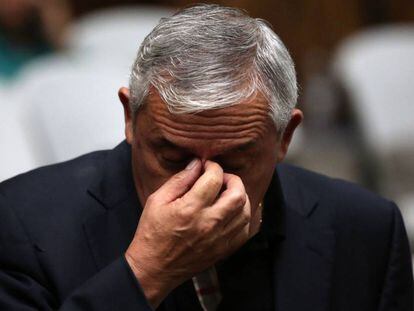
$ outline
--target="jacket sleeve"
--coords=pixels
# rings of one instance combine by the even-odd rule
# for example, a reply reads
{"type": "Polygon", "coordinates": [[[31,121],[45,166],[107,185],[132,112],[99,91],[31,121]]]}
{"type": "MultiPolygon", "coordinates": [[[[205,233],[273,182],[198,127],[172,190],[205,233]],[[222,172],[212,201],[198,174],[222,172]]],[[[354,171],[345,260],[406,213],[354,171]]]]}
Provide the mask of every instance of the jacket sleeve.
{"type": "MultiPolygon", "coordinates": [[[[35,249],[19,220],[11,208],[6,204],[4,196],[0,195],[0,310],[92,310],[136,310],[148,311],[152,310],[147,301],[139,284],[123,256],[117,259],[88,280],[63,301],[60,301],[52,285],[44,274],[37,258],[35,249]]],[[[70,274],[71,270],[66,272],[70,274]]]]}
{"type": "Polygon", "coordinates": [[[65,311],[74,310],[139,310],[148,311],[152,310],[147,301],[135,277],[129,267],[124,257],[122,256],[93,277],[80,287],[69,297],[65,301],[59,310],[65,311]]]}
{"type": "Polygon", "coordinates": [[[413,306],[414,302],[414,298],[412,262],[407,235],[401,214],[397,206],[393,203],[393,218],[392,235],[389,248],[389,258],[380,301],[378,311],[410,311],[414,310],[413,306]]]}

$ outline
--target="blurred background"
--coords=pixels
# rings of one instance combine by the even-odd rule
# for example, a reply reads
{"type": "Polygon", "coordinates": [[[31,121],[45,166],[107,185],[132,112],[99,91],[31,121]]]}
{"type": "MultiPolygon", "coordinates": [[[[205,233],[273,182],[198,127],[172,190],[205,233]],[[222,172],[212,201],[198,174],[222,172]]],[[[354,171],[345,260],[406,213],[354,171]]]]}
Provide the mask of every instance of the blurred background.
{"type": "MultiPolygon", "coordinates": [[[[354,181],[397,202],[403,214],[414,251],[414,114],[414,2],[409,0],[234,0],[213,2],[246,9],[252,16],[267,19],[286,44],[296,64],[300,86],[299,106],[305,113],[305,121],[294,139],[287,161],[331,176],[354,181]]],[[[123,139],[123,113],[117,98],[117,88],[127,84],[130,68],[140,43],[161,17],[171,14],[178,8],[195,2],[182,0],[161,1],[105,0],[0,0],[0,181],[33,168],[68,159],[93,150],[111,148],[123,139]]]]}

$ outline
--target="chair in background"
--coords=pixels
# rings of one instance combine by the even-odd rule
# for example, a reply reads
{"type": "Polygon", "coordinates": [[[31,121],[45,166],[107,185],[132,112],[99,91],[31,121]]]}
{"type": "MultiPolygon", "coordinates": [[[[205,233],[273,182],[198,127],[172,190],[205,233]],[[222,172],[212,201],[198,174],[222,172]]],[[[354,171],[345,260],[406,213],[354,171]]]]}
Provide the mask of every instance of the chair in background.
{"type": "MultiPolygon", "coordinates": [[[[414,200],[407,200],[402,198],[414,197],[414,166],[412,162],[414,156],[414,25],[391,25],[365,31],[349,38],[340,45],[333,59],[333,70],[337,78],[346,90],[362,136],[362,142],[369,151],[370,161],[375,163],[376,176],[379,180],[380,191],[398,202],[404,215],[408,215],[409,211],[414,209],[414,200]]],[[[405,221],[414,246],[414,217],[406,217],[405,221]]]]}
{"type": "Polygon", "coordinates": [[[0,89],[0,140],[1,144],[0,161],[0,182],[13,176],[24,172],[31,169],[35,166],[35,162],[30,150],[28,142],[28,137],[18,119],[22,112],[15,103],[12,95],[4,89],[0,89]]]}
{"type": "MultiPolygon", "coordinates": [[[[16,136],[20,133],[27,137],[24,154],[29,155],[32,160],[29,165],[23,165],[18,171],[69,159],[92,150],[112,148],[124,138],[123,112],[117,94],[119,87],[128,85],[129,72],[140,44],[144,38],[163,16],[170,15],[173,10],[160,7],[135,6],[131,7],[111,8],[91,13],[74,22],[68,29],[66,35],[66,50],[34,61],[26,66],[12,84],[8,86],[15,99],[13,106],[21,113],[8,117],[8,121],[19,127],[16,136]]],[[[10,140],[0,138],[1,143],[8,147],[10,141],[21,140],[10,133],[10,140]]]]}
{"type": "Polygon", "coordinates": [[[125,7],[117,7],[95,11],[75,21],[68,27],[66,43],[67,49],[76,57],[82,59],[87,63],[99,66],[111,66],[120,70],[126,75],[128,75],[139,46],[146,36],[156,25],[161,18],[170,15],[173,11],[172,9],[159,6],[127,6],[125,7]]]}
{"type": "Polygon", "coordinates": [[[372,156],[377,158],[383,177],[398,171],[396,179],[383,178],[382,191],[388,194],[397,194],[407,190],[414,190],[413,182],[404,182],[397,185],[392,184],[400,177],[400,173],[407,174],[414,173],[409,158],[414,152],[414,124],[413,120],[414,110],[413,100],[414,96],[414,86],[413,82],[414,70],[414,26],[400,25],[369,30],[351,37],[340,46],[336,54],[333,67],[336,75],[347,91],[365,143],[371,152],[372,156]],[[400,165],[408,165],[403,169],[399,168],[400,165]],[[397,163],[397,159],[404,160],[397,163]]]}
{"type": "Polygon", "coordinates": [[[111,72],[96,74],[85,72],[76,67],[61,69],[54,72],[45,69],[46,74],[36,73],[36,77],[30,77],[34,72],[20,79],[15,91],[19,91],[16,100],[22,112],[18,119],[29,137],[29,145],[37,166],[44,165],[66,160],[91,151],[112,148],[124,138],[123,111],[117,95],[117,91],[121,85],[119,77],[111,72]]]}
{"type": "Polygon", "coordinates": [[[406,226],[407,234],[410,240],[410,244],[411,250],[413,254],[412,258],[413,268],[413,272],[414,270],[414,216],[414,193],[410,193],[412,194],[407,194],[402,196],[398,199],[398,203],[401,209],[403,218],[405,222],[406,226]]]}

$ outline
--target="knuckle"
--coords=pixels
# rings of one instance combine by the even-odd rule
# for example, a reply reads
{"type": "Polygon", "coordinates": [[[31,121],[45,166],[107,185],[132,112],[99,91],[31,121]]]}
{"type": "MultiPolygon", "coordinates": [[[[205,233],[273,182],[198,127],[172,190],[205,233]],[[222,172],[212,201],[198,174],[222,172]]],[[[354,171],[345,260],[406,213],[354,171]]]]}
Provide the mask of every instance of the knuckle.
{"type": "Polygon", "coordinates": [[[215,188],[213,189],[220,188],[222,185],[222,180],[219,176],[215,175],[212,175],[210,179],[208,181],[208,187],[211,188],[215,188]]]}
{"type": "Polygon", "coordinates": [[[180,172],[176,174],[171,177],[172,182],[177,183],[178,183],[178,184],[183,182],[185,178],[185,175],[181,172],[180,172]]]}
{"type": "Polygon", "coordinates": [[[223,169],[222,168],[217,162],[209,161],[208,162],[208,168],[213,170],[217,173],[223,173],[223,169]]]}
{"type": "Polygon", "coordinates": [[[213,227],[215,227],[209,222],[204,222],[201,226],[200,224],[199,231],[200,235],[204,236],[208,236],[213,231],[213,227]]]}
{"type": "Polygon", "coordinates": [[[248,210],[244,210],[244,212],[242,214],[242,220],[245,225],[249,223],[251,219],[251,215],[249,211],[248,210]]]}
{"type": "Polygon", "coordinates": [[[233,190],[231,193],[230,198],[230,202],[237,207],[241,207],[245,205],[246,203],[246,194],[243,192],[239,190],[233,190]]]}
{"type": "Polygon", "coordinates": [[[190,206],[183,204],[177,204],[177,201],[175,205],[176,216],[180,219],[185,220],[183,221],[188,221],[192,218],[194,214],[194,210],[190,206]]]}
{"type": "Polygon", "coordinates": [[[207,217],[201,222],[199,226],[200,230],[200,233],[207,236],[212,234],[218,230],[219,229],[222,222],[222,218],[220,216],[211,214],[207,217]]]}
{"type": "Polygon", "coordinates": [[[154,193],[150,195],[149,195],[146,201],[146,205],[150,205],[149,206],[156,204],[157,198],[155,193],[154,193]]]}
{"type": "Polygon", "coordinates": [[[213,166],[217,174],[222,175],[223,175],[224,171],[223,173],[223,169],[218,163],[214,162],[213,163],[214,166],[213,166]]]}
{"type": "Polygon", "coordinates": [[[242,179],[237,175],[233,174],[229,174],[230,177],[233,182],[239,184],[243,185],[242,179]]]}
{"type": "Polygon", "coordinates": [[[209,225],[212,230],[216,230],[217,229],[221,226],[222,222],[222,217],[218,216],[217,216],[213,218],[209,221],[209,225]]]}

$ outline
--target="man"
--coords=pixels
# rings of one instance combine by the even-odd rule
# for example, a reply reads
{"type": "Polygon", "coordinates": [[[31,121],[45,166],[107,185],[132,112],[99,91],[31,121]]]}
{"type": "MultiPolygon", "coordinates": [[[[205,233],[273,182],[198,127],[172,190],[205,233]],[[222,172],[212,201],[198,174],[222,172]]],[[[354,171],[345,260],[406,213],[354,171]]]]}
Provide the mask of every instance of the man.
{"type": "Polygon", "coordinates": [[[279,164],[285,157],[292,135],[302,119],[302,113],[295,108],[297,89],[293,64],[284,45],[263,21],[251,18],[239,10],[212,5],[201,5],[185,9],[159,23],[142,44],[133,67],[129,90],[121,87],[119,96],[124,108],[126,140],[113,150],[92,153],[68,162],[39,169],[4,182],[0,187],[0,285],[0,308],[7,310],[299,310],[412,310],[413,292],[410,256],[405,230],[398,208],[392,203],[346,182],[331,179],[297,168],[279,164]]]}

